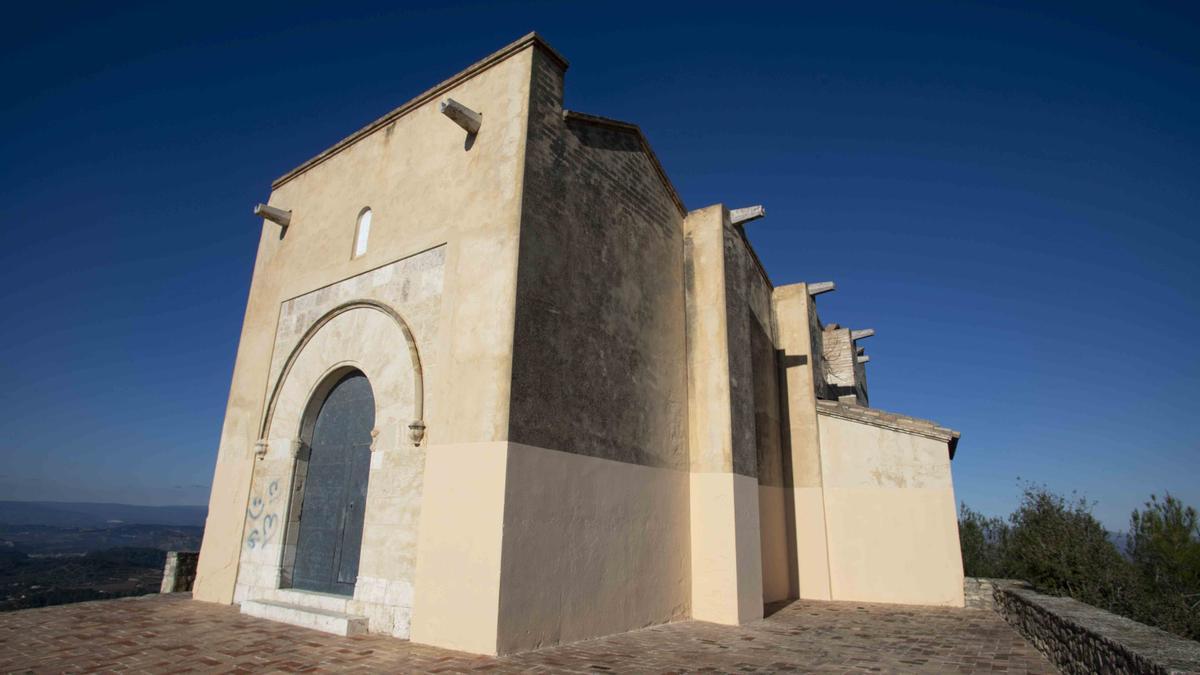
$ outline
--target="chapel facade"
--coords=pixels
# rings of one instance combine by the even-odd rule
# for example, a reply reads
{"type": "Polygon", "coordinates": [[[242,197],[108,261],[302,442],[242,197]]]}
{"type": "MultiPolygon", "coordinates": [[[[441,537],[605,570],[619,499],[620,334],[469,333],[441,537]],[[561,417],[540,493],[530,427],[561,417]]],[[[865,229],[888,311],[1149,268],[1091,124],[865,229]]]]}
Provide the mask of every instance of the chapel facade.
{"type": "Polygon", "coordinates": [[[735,625],[763,617],[764,605],[793,598],[963,606],[963,581],[950,465],[959,434],[940,425],[869,407],[862,340],[873,332],[821,321],[817,299],[832,283],[772,285],[742,228],[764,214],[760,207],[686,209],[637,126],[564,109],[565,59],[531,33],[394,110],[274,182],[264,219],[221,439],[194,598],[240,605],[244,613],[344,634],[368,631],[481,654],[508,653],[688,618],[735,625]]]}

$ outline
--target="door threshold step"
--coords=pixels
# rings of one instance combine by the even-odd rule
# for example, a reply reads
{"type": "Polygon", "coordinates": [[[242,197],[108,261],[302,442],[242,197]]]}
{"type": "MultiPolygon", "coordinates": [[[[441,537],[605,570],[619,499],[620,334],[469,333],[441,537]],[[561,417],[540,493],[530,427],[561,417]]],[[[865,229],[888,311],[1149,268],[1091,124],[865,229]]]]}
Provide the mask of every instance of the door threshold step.
{"type": "Polygon", "coordinates": [[[257,599],[333,612],[342,613],[349,613],[349,603],[353,600],[353,596],[292,588],[282,588],[266,594],[257,599]]]}
{"type": "Polygon", "coordinates": [[[367,633],[368,621],[366,617],[270,600],[244,600],[241,605],[241,613],[255,617],[342,636],[362,635],[367,633]]]}

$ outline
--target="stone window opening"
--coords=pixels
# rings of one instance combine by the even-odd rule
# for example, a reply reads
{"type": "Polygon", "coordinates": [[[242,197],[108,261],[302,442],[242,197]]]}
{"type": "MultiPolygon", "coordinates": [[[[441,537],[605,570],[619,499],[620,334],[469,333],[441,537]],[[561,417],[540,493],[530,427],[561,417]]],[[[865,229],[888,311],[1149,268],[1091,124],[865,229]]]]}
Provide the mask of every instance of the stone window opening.
{"type": "Polygon", "coordinates": [[[354,243],[354,248],[352,258],[359,258],[367,252],[369,238],[372,219],[372,210],[368,207],[364,207],[358,215],[354,243]]]}

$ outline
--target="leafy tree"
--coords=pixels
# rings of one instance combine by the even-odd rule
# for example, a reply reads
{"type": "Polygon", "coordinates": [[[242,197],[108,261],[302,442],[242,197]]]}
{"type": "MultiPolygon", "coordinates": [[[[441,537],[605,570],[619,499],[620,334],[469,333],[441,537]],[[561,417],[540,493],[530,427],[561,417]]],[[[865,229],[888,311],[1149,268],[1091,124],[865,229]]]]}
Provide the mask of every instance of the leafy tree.
{"type": "Polygon", "coordinates": [[[1003,553],[1008,534],[1008,527],[1002,519],[986,517],[962,503],[959,512],[959,530],[965,576],[973,577],[995,578],[1005,576],[1003,565],[1003,553]]]}
{"type": "Polygon", "coordinates": [[[1127,552],[1136,572],[1137,579],[1141,586],[1140,601],[1135,611],[1135,618],[1193,639],[1200,639],[1200,521],[1194,508],[1185,506],[1168,492],[1161,501],[1153,494],[1143,510],[1135,510],[1131,515],[1127,552]]]}
{"type": "Polygon", "coordinates": [[[1092,514],[1090,505],[1082,498],[1067,499],[1041,486],[1026,485],[1019,505],[1006,522],[999,518],[988,518],[962,504],[958,516],[965,575],[1025,579],[1042,593],[1070,596],[1078,600],[1193,639],[1200,639],[1200,513],[1168,494],[1161,500],[1153,494],[1143,509],[1132,512],[1125,557],[1111,541],[1108,533],[1092,514]]]}
{"type": "Polygon", "coordinates": [[[1053,595],[1065,595],[1095,606],[1128,615],[1134,608],[1137,589],[1132,568],[1109,538],[1106,530],[1092,514],[1090,505],[1082,498],[1068,500],[1042,486],[1025,486],[1019,507],[1010,517],[1011,529],[1002,553],[1002,569],[1010,576],[1028,581],[1041,591],[1053,595]]]}

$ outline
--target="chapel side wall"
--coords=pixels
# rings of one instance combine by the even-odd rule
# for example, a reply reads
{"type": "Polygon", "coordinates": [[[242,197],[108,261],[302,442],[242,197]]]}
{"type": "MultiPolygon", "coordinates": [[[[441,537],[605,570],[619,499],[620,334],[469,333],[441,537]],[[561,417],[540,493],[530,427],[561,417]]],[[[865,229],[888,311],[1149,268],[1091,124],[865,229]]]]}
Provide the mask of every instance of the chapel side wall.
{"type": "MultiPolygon", "coordinates": [[[[531,55],[535,47],[528,45],[497,58],[420,104],[275,186],[268,203],[292,212],[292,223],[283,235],[276,224],[264,221],[223,427],[194,595],[197,599],[227,603],[233,599],[256,442],[272,383],[268,375],[282,302],[446,243],[444,292],[438,334],[427,341],[438,346],[437,367],[424,375],[430,406],[425,410],[426,450],[437,456],[436,446],[494,444],[500,453],[508,430],[508,396],[520,197],[531,55]],[[438,112],[438,103],[449,95],[485,113],[487,122],[472,143],[466,143],[465,132],[438,112]],[[367,254],[351,259],[357,216],[364,205],[372,208],[373,220],[367,254]]],[[[407,359],[405,344],[385,344],[378,347],[407,359]]],[[[503,475],[486,478],[502,483],[503,475]]]]}
{"type": "Polygon", "coordinates": [[[832,600],[952,606],[963,607],[963,574],[947,442],[856,421],[819,414],[821,457],[826,495],[832,600]]]}
{"type": "Polygon", "coordinates": [[[777,331],[772,303],[773,287],[740,232],[730,232],[727,241],[729,258],[736,261],[736,269],[743,280],[744,290],[730,297],[743,296],[749,337],[747,348],[752,376],[753,431],[756,454],[755,468],[758,482],[759,536],[761,553],[763,601],[769,603],[798,597],[794,521],[791,511],[792,498],[783,451],[780,372],[777,355],[777,331]]]}
{"type": "Polygon", "coordinates": [[[785,482],[788,487],[785,493],[790,499],[791,530],[799,598],[830,601],[830,579],[825,506],[816,400],[824,385],[821,334],[814,298],[809,295],[807,285],[799,283],[774,288],[773,295],[780,365],[781,413],[783,420],[782,446],[786,464],[785,482]]]}
{"type": "Polygon", "coordinates": [[[693,619],[735,625],[763,617],[763,574],[754,390],[755,383],[751,345],[751,310],[754,300],[743,242],[731,223],[728,209],[719,204],[692,211],[685,220],[685,282],[689,413],[691,590],[693,619]]]}
{"type": "Polygon", "coordinates": [[[502,573],[499,651],[503,653],[592,637],[685,618],[689,610],[687,397],[681,215],[633,130],[562,116],[563,72],[553,60],[535,55],[518,277],[502,573]]]}

